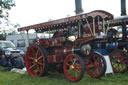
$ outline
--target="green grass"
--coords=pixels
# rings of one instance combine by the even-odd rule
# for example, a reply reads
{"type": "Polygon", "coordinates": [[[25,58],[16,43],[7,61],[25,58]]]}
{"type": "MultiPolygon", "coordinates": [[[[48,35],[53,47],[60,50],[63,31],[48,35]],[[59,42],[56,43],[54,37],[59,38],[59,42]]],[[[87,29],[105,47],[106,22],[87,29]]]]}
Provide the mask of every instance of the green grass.
{"type": "Polygon", "coordinates": [[[27,74],[29,73],[21,74],[13,73],[6,71],[1,67],[0,68],[0,85],[128,85],[128,72],[122,73],[115,73],[114,77],[112,74],[108,74],[107,77],[104,77],[97,79],[90,77],[86,72],[85,74],[81,81],[77,82],[72,82],[68,81],[68,78],[67,80],[64,74],[56,73],[50,73],[46,76],[42,77],[32,77],[27,74]]]}

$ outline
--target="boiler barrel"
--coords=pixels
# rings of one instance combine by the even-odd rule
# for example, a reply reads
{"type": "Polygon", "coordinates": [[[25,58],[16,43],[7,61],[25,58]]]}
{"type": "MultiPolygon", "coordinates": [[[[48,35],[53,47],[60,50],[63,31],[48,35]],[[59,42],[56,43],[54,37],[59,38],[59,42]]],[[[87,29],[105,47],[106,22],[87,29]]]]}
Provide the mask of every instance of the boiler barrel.
{"type": "Polygon", "coordinates": [[[96,48],[101,49],[107,49],[105,48],[114,49],[120,47],[126,47],[128,44],[128,42],[122,41],[117,41],[119,42],[114,42],[110,43],[106,42],[99,42],[95,44],[96,48]]]}

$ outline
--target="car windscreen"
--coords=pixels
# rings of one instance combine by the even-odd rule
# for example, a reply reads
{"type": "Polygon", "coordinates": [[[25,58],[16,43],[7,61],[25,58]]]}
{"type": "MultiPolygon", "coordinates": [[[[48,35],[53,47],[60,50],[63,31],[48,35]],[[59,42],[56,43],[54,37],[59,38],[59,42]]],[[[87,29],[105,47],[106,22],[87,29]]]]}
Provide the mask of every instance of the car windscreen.
{"type": "Polygon", "coordinates": [[[0,42],[0,48],[15,48],[15,45],[13,43],[9,42],[0,42]]]}

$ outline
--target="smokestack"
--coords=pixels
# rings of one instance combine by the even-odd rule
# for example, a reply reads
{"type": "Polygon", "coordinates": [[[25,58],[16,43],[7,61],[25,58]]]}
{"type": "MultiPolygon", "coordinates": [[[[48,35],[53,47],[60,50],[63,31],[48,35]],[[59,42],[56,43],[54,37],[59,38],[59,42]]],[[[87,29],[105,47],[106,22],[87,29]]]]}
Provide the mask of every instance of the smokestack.
{"type": "MultiPolygon", "coordinates": [[[[121,0],[121,16],[122,16],[126,15],[126,0],[121,0]]],[[[123,22],[122,26],[123,38],[122,36],[123,41],[126,41],[127,37],[126,22],[123,22]]]]}
{"type": "Polygon", "coordinates": [[[126,0],[121,0],[121,16],[126,15],[126,0]]]}
{"type": "Polygon", "coordinates": [[[81,5],[81,0],[75,0],[75,6],[76,8],[75,13],[78,14],[83,13],[82,4],[81,5]]]}

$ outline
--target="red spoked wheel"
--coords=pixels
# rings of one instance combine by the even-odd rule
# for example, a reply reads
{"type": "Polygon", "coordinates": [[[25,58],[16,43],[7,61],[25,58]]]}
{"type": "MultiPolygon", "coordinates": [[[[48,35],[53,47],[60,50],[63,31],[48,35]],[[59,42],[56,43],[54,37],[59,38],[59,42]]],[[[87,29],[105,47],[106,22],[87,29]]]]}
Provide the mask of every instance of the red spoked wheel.
{"type": "Polygon", "coordinates": [[[70,55],[65,58],[64,65],[64,72],[65,74],[68,79],[69,80],[73,82],[75,82],[81,80],[82,76],[83,77],[85,70],[84,63],[82,59],[79,55],[75,54],[72,54],[70,55]]]}
{"type": "Polygon", "coordinates": [[[106,63],[106,62],[104,58],[104,57],[97,53],[91,53],[85,60],[85,67],[89,75],[94,78],[98,78],[104,75],[105,71],[106,71],[106,66],[107,68],[106,63]]]}
{"type": "Polygon", "coordinates": [[[43,76],[43,75],[47,74],[48,70],[47,57],[47,52],[46,51],[42,46],[38,45],[34,45],[30,47],[29,47],[27,51],[25,59],[26,63],[26,67],[28,72],[31,76],[43,76]]]}
{"type": "Polygon", "coordinates": [[[124,52],[120,50],[114,50],[110,55],[110,59],[112,66],[114,72],[122,72],[126,71],[127,67],[126,63],[124,62],[125,58],[124,52]]]}

